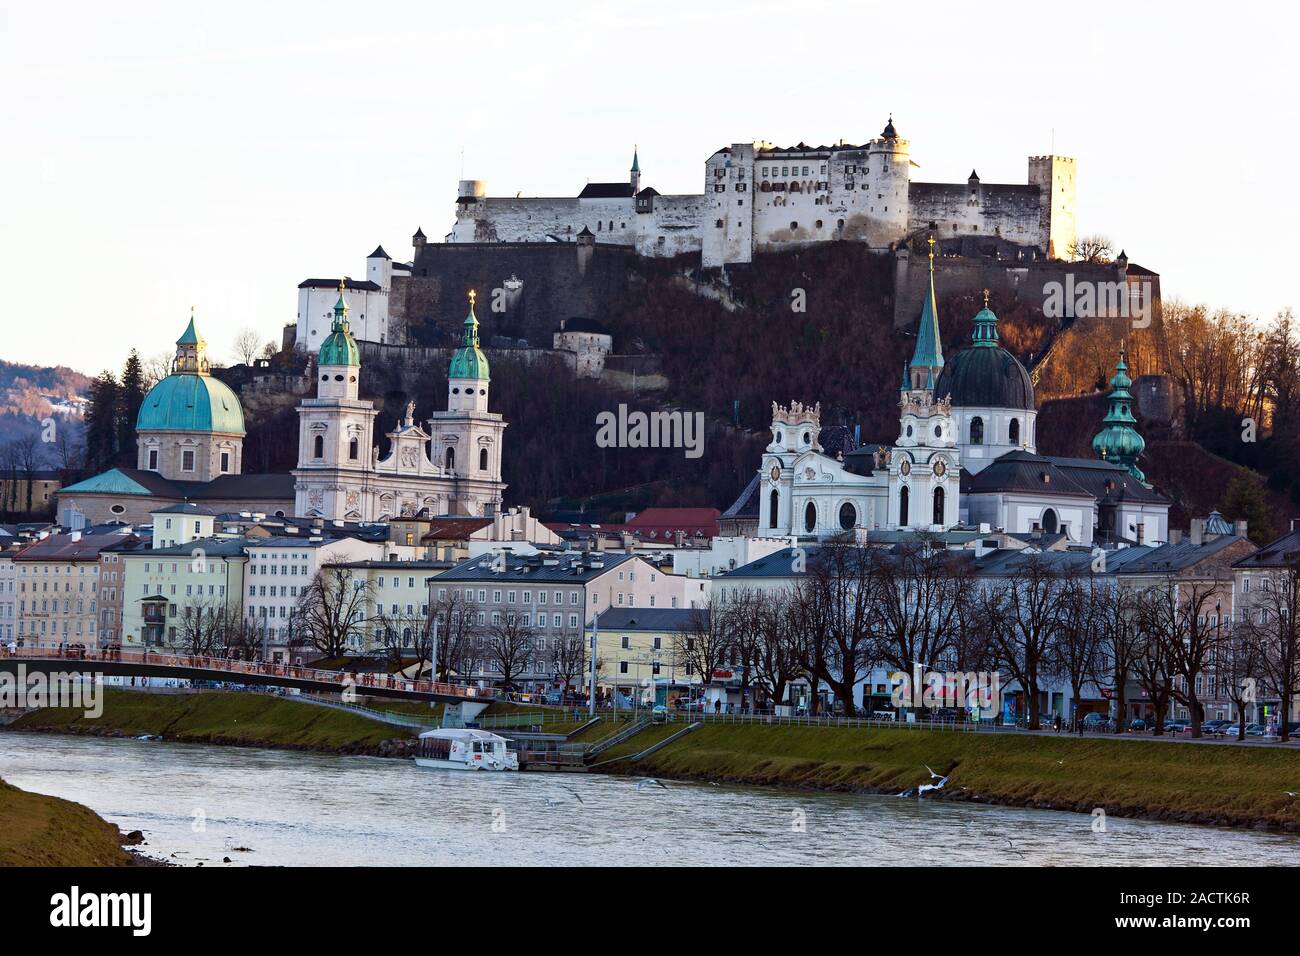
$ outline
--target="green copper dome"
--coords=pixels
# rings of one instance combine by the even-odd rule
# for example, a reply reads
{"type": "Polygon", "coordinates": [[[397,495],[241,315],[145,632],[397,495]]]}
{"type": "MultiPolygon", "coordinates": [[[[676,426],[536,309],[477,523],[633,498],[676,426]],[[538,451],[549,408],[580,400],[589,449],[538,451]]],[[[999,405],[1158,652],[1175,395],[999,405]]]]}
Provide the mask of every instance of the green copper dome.
{"type": "Polygon", "coordinates": [[[318,354],[318,366],[360,366],[359,352],[355,340],[351,335],[349,323],[347,318],[348,308],[343,296],[343,284],[341,281],[339,299],[334,308],[334,318],[331,334],[323,341],[318,354]]]}
{"type": "Polygon", "coordinates": [[[480,346],[478,331],[478,321],[474,311],[475,293],[472,289],[469,294],[470,308],[463,325],[462,345],[454,353],[449,370],[449,379],[475,379],[485,381],[490,380],[488,361],[480,346]]]}
{"type": "Polygon", "coordinates": [[[205,342],[198,332],[192,314],[186,330],[178,340],[172,374],[158,382],[144,397],[137,416],[136,428],[138,432],[159,431],[212,432],[245,435],[244,420],[240,403],[234,392],[222,382],[209,376],[205,342]]]}
{"type": "Polygon", "coordinates": [[[222,382],[207,375],[179,371],[162,380],[151,389],[143,401],[137,419],[136,427],[139,432],[155,430],[229,433],[243,435],[245,430],[241,406],[233,391],[222,382]]]}
{"type": "Polygon", "coordinates": [[[1145,449],[1145,442],[1136,429],[1137,421],[1132,412],[1132,396],[1129,390],[1133,382],[1127,374],[1125,352],[1122,348],[1116,367],[1116,373],[1110,382],[1112,389],[1108,397],[1109,409],[1103,421],[1104,428],[1093,439],[1093,449],[1103,460],[1124,466],[1138,481],[1145,481],[1144,473],[1137,467],[1137,461],[1145,449]]]}

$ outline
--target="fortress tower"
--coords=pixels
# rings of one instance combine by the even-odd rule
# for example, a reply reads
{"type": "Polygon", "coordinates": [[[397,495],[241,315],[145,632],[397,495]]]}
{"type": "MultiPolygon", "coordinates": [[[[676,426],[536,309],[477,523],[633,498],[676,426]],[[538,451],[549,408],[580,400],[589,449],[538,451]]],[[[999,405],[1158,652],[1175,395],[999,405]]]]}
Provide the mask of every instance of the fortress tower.
{"type": "Polygon", "coordinates": [[[1028,163],[1028,183],[1040,188],[1040,226],[1049,258],[1068,259],[1076,239],[1076,200],[1075,159],[1063,156],[1047,155],[1030,157],[1028,163]]]}

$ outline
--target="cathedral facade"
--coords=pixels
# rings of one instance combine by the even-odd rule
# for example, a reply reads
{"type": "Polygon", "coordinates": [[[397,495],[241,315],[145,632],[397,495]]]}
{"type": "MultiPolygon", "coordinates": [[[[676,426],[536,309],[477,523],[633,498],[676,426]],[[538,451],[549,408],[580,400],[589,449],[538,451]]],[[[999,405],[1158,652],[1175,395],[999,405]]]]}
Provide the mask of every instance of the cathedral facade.
{"type": "Polygon", "coordinates": [[[1169,501],[1148,485],[1136,463],[1144,445],[1135,427],[1123,352],[1108,396],[1111,408],[1094,443],[1097,460],[1037,455],[1037,414],[1031,377],[1018,360],[999,345],[998,318],[987,305],[975,316],[972,343],[945,362],[940,341],[934,285],[934,252],[930,253],[930,290],[923,305],[913,357],[903,370],[899,391],[899,433],[892,445],[855,448],[832,457],[822,450],[820,406],[773,404],[772,433],[757,480],[759,534],[818,538],[869,531],[947,532],[953,530],[998,530],[1013,534],[1063,535],[1067,544],[1123,543],[1149,544],[1167,541],[1169,501]]]}
{"type": "Polygon", "coordinates": [[[350,327],[344,287],[340,286],[332,327],[318,353],[316,397],[304,400],[299,407],[299,459],[294,471],[295,515],[354,521],[376,521],[417,514],[485,516],[499,512],[505,487],[501,479],[501,438],[506,425],[501,416],[488,411],[490,376],[487,359],[480,347],[473,291],[460,345],[449,366],[448,410],[433,413],[422,428],[414,419],[414,403],[409,403],[404,416],[387,435],[390,452],[381,460],[373,439],[377,412],[372,402],[358,398],[360,358],[350,327]]]}

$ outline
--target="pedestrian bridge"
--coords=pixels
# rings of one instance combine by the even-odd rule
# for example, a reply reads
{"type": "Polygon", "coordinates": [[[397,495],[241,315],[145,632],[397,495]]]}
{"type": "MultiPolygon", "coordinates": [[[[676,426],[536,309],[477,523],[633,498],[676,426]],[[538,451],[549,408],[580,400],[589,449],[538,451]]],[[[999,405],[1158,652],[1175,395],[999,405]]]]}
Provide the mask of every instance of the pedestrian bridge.
{"type": "Polygon", "coordinates": [[[18,673],[20,666],[27,673],[76,673],[121,677],[174,678],[193,680],[288,687],[308,691],[448,703],[490,703],[495,696],[493,691],[458,685],[406,679],[390,674],[353,674],[296,665],[237,660],[164,651],[33,647],[29,648],[0,648],[0,672],[18,673]]]}

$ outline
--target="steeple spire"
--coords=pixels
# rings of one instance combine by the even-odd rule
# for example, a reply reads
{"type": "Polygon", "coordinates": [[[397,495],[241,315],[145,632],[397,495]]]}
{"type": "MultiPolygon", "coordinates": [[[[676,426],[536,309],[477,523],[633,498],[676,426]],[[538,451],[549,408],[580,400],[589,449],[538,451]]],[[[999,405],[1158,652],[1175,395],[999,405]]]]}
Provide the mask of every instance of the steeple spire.
{"type": "Polygon", "coordinates": [[[334,317],[332,331],[341,332],[347,332],[349,328],[348,316],[349,308],[345,299],[345,279],[340,279],[338,288],[339,292],[339,297],[334,308],[334,317]]]}
{"type": "Polygon", "coordinates": [[[944,364],[937,313],[937,305],[934,281],[935,239],[931,235],[928,240],[929,248],[929,269],[928,284],[918,325],[916,345],[910,364],[913,388],[930,388],[944,364]]]}
{"type": "Polygon", "coordinates": [[[1132,396],[1129,390],[1133,383],[1128,374],[1125,345],[1121,343],[1120,355],[1115,367],[1117,371],[1110,381],[1111,389],[1108,399],[1109,409],[1103,421],[1104,428],[1093,439],[1093,449],[1103,460],[1122,465],[1139,481],[1145,482],[1145,475],[1136,465],[1145,447],[1145,442],[1136,429],[1137,420],[1132,412],[1132,396]]]}
{"type": "Polygon", "coordinates": [[[479,323],[475,313],[476,291],[471,289],[468,293],[469,310],[462,328],[462,343],[453,355],[449,371],[449,379],[474,379],[486,382],[489,378],[488,362],[480,347],[479,330],[479,323]]]}

